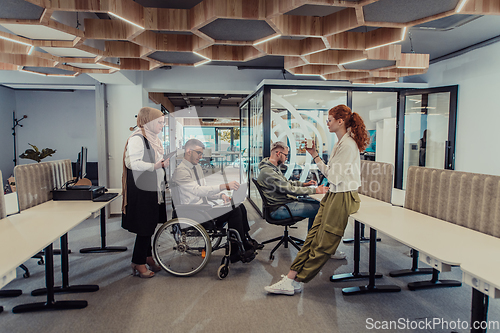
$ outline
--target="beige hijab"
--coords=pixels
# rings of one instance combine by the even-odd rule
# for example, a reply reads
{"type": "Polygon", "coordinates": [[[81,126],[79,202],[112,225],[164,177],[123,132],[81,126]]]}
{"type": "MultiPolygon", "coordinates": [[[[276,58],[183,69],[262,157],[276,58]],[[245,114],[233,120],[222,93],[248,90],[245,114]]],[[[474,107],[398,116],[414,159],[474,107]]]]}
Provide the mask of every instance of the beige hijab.
{"type": "Polygon", "coordinates": [[[157,134],[154,133],[154,125],[153,121],[160,117],[164,117],[164,114],[159,110],[149,107],[144,107],[140,109],[137,118],[137,128],[128,138],[124,149],[123,158],[122,187],[122,196],[123,200],[122,205],[122,212],[125,212],[125,208],[127,204],[127,169],[125,163],[125,158],[128,145],[128,140],[132,137],[138,134],[142,136],[147,139],[151,147],[156,153],[162,156],[164,152],[161,140],[159,139],[157,134]]]}

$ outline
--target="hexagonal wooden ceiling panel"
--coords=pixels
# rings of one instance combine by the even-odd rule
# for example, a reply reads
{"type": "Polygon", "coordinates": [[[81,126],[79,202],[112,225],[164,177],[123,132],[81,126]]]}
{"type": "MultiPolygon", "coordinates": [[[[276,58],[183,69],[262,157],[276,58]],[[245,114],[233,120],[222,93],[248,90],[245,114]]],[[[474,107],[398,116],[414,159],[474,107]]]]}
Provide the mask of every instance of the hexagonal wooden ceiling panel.
{"type": "Polygon", "coordinates": [[[261,69],[268,62],[283,68],[293,75],[315,75],[327,80],[348,80],[352,82],[381,83],[396,80],[401,77],[424,73],[429,65],[429,54],[401,53],[401,46],[411,27],[444,31],[450,26],[459,26],[476,19],[482,15],[500,15],[500,0],[314,0],[212,0],[2,0],[0,15],[0,70],[24,70],[45,75],[78,75],[82,73],[112,73],[118,70],[153,70],[166,66],[199,66],[207,64],[235,66],[257,64],[261,69]]]}

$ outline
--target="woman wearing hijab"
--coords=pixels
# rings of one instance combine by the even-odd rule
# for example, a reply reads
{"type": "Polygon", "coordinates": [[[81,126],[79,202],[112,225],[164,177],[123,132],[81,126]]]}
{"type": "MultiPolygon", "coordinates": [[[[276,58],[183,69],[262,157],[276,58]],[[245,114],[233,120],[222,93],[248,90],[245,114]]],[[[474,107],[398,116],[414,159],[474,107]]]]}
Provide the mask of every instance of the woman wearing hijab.
{"type": "Polygon", "coordinates": [[[123,158],[122,191],[123,198],[122,211],[122,227],[127,230],[137,235],[134,247],[131,266],[133,274],[145,278],[153,277],[162,268],[153,261],[151,240],[157,224],[166,222],[166,215],[164,195],[165,185],[165,173],[163,168],[169,164],[163,158],[164,152],[162,143],[158,136],[164,126],[164,116],[161,111],[150,107],[141,108],[137,117],[137,129],[131,134],[126,143],[123,158]]]}

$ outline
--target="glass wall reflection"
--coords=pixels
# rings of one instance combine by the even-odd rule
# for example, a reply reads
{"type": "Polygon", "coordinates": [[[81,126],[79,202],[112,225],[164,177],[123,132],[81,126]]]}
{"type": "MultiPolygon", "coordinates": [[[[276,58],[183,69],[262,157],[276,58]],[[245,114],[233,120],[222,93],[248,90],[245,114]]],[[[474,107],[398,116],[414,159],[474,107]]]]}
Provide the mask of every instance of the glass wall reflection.
{"type": "Polygon", "coordinates": [[[363,118],[366,128],[370,135],[370,143],[363,155],[365,159],[388,163],[395,165],[397,101],[398,96],[397,92],[353,91],[352,110],[357,113],[363,118]]]}
{"type": "Polygon", "coordinates": [[[310,178],[320,181],[317,168],[310,155],[305,152],[305,139],[314,139],[318,151],[326,162],[337,139],[334,134],[329,133],[326,123],[329,109],[340,104],[347,104],[347,93],[343,91],[286,89],[271,89],[271,142],[282,141],[287,143],[290,148],[290,157],[287,164],[287,168],[284,174],[287,179],[299,180],[303,182],[310,178]]]}

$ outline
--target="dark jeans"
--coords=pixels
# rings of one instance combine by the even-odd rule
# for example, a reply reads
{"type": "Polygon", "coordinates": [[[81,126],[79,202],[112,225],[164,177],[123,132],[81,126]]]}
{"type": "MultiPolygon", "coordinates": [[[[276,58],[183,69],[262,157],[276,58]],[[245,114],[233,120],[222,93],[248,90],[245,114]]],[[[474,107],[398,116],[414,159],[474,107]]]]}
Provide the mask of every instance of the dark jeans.
{"type": "Polygon", "coordinates": [[[147,257],[151,257],[152,255],[152,251],[151,240],[152,236],[141,236],[137,235],[133,251],[132,262],[133,263],[139,265],[147,264],[146,263],[146,261],[147,257]]]}
{"type": "MultiPolygon", "coordinates": [[[[320,202],[311,198],[304,197],[306,198],[300,198],[299,201],[294,201],[286,204],[290,210],[293,216],[297,216],[307,218],[309,218],[308,225],[308,230],[310,230],[312,226],[317,213],[320,207],[320,202]]],[[[291,217],[287,209],[283,206],[271,213],[271,217],[275,219],[283,219],[291,217]]]]}

